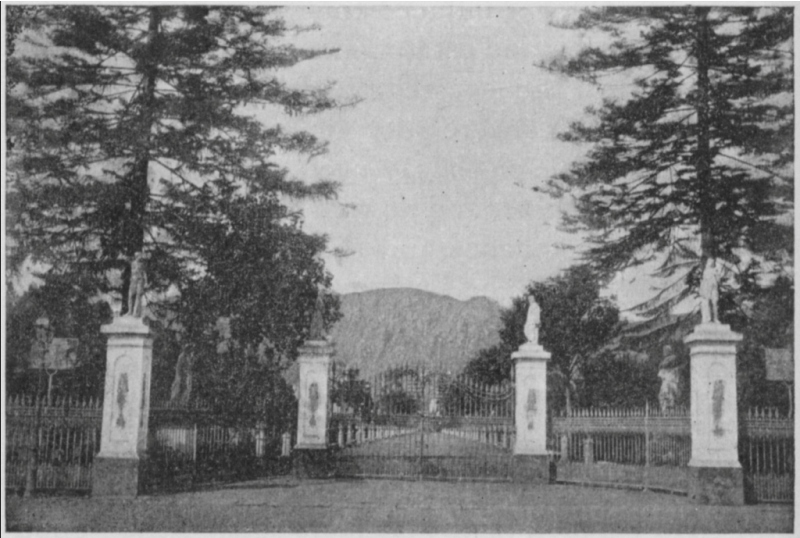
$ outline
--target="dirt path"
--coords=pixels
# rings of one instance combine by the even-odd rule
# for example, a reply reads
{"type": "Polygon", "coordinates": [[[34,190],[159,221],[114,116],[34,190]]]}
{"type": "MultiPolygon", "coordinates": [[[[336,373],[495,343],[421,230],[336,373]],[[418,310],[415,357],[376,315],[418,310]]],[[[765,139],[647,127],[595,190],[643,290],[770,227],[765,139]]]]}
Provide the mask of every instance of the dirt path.
{"type": "Polygon", "coordinates": [[[792,506],[764,505],[737,507],[696,506],[685,497],[656,493],[557,485],[537,486],[503,483],[422,482],[380,480],[350,481],[297,480],[282,478],[234,485],[211,491],[141,497],[131,500],[55,497],[26,500],[13,496],[7,496],[6,513],[8,530],[48,532],[57,531],[83,532],[91,531],[164,532],[202,531],[217,532],[407,532],[463,533],[505,532],[524,533],[588,533],[611,532],[663,533],[792,533],[794,512],[792,506]]]}

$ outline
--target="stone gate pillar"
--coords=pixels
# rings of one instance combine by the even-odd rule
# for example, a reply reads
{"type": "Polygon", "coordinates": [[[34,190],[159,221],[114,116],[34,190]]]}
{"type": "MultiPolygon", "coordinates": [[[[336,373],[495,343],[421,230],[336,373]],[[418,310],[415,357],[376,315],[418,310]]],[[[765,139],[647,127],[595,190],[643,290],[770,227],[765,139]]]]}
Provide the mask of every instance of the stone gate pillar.
{"type": "Polygon", "coordinates": [[[294,451],[296,472],[302,476],[320,476],[327,473],[328,446],[327,436],[329,409],[329,374],[331,359],[336,346],[326,340],[311,340],[299,349],[298,419],[297,440],[294,451]]]}
{"type": "Polygon", "coordinates": [[[537,343],[529,342],[520,347],[518,351],[512,354],[515,368],[515,415],[516,441],[513,449],[515,465],[515,479],[520,481],[544,483],[550,482],[552,477],[550,461],[546,448],[547,432],[547,363],[550,358],[550,353],[537,343]]]}
{"type": "Polygon", "coordinates": [[[112,323],[101,327],[101,332],[108,335],[106,369],[100,451],[94,459],[92,477],[92,494],[96,496],[137,496],[142,490],[147,441],[153,340],[149,329],[139,317],[126,316],[115,318],[112,323]]]}
{"type": "Polygon", "coordinates": [[[732,505],[744,504],[743,472],[738,458],[738,432],[736,370],[736,343],[743,339],[740,334],[732,332],[729,326],[718,323],[702,323],[684,340],[690,348],[691,358],[691,435],[692,451],[689,466],[691,474],[690,497],[701,503],[732,505]]]}

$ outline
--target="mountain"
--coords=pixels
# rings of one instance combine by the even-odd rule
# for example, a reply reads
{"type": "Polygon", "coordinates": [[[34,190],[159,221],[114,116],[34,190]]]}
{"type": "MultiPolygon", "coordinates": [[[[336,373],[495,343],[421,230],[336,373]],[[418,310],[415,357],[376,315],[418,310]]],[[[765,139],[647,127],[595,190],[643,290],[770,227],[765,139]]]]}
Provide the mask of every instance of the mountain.
{"type": "Polygon", "coordinates": [[[432,369],[443,371],[459,372],[480,349],[499,343],[500,304],[483,296],[464,301],[412,288],[393,288],[346,294],[341,296],[342,319],[332,328],[330,336],[336,345],[336,362],[360,369],[361,378],[368,378],[390,367],[405,364],[424,364],[432,369]]]}

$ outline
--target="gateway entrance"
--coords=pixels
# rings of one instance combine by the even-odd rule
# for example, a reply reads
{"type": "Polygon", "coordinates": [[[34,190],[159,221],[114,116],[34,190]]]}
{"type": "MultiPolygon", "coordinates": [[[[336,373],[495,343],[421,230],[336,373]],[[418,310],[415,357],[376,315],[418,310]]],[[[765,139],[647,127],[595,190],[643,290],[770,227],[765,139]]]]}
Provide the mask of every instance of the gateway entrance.
{"type": "Polygon", "coordinates": [[[353,379],[333,382],[332,409],[328,442],[334,446],[333,460],[336,476],[353,477],[455,480],[510,480],[512,475],[512,452],[514,444],[514,386],[510,383],[490,386],[478,383],[463,375],[457,376],[406,366],[391,369],[366,382],[353,379]]]}

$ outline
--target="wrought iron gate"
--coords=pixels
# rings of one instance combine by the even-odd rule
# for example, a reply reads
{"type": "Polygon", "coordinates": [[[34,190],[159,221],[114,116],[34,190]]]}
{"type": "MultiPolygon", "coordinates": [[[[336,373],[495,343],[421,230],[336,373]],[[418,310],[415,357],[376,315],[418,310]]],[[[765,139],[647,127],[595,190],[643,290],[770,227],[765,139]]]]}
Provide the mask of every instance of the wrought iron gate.
{"type": "Polygon", "coordinates": [[[513,386],[509,383],[493,386],[482,385],[466,377],[426,371],[423,367],[405,367],[392,368],[370,381],[359,380],[352,376],[344,376],[334,380],[332,394],[333,413],[330,421],[329,442],[336,447],[334,458],[336,475],[346,477],[381,477],[415,479],[463,480],[507,480],[511,478],[514,433],[513,406],[513,386]]]}

